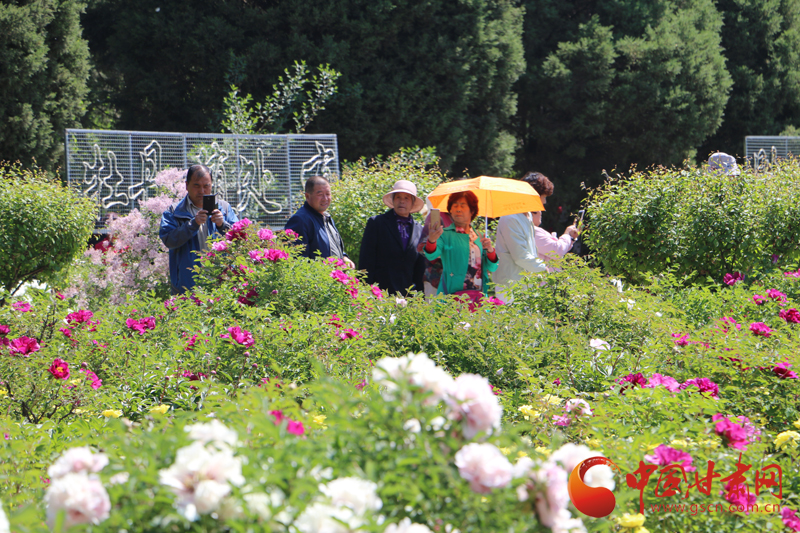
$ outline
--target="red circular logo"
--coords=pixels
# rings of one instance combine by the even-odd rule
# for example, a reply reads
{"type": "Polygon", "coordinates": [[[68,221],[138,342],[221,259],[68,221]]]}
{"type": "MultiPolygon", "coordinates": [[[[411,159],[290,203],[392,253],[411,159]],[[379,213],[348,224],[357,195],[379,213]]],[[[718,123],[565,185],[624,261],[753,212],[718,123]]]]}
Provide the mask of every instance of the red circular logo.
{"type": "Polygon", "coordinates": [[[603,487],[591,487],[585,484],[584,479],[585,474],[591,467],[599,465],[606,465],[620,471],[619,467],[606,457],[597,456],[583,460],[575,466],[568,480],[568,491],[570,499],[577,510],[586,515],[597,518],[608,516],[614,510],[616,501],[612,491],[603,487]]]}

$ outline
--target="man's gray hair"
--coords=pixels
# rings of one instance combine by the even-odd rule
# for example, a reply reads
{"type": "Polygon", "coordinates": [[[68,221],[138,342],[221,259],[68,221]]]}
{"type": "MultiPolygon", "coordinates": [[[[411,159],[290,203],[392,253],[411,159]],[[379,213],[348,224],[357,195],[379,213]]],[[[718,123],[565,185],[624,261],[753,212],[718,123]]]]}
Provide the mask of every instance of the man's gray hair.
{"type": "Polygon", "coordinates": [[[317,175],[309,177],[305,183],[305,187],[304,189],[306,194],[312,194],[314,189],[317,184],[322,183],[329,183],[328,179],[323,176],[317,175]]]}

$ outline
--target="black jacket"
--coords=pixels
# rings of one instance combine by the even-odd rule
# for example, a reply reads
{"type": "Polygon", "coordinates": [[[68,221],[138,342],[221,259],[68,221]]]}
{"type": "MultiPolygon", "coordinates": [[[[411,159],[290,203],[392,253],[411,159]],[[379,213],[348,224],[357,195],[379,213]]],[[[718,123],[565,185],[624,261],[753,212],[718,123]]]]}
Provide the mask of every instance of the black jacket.
{"type": "Polygon", "coordinates": [[[397,219],[394,211],[390,209],[386,213],[372,217],[368,220],[361,243],[358,269],[367,271],[367,283],[377,283],[380,288],[386,290],[391,294],[405,294],[409,288],[423,292],[423,280],[424,262],[422,254],[416,252],[423,226],[414,220],[410,238],[405,249],[402,248],[402,242],[397,225],[397,219]]]}

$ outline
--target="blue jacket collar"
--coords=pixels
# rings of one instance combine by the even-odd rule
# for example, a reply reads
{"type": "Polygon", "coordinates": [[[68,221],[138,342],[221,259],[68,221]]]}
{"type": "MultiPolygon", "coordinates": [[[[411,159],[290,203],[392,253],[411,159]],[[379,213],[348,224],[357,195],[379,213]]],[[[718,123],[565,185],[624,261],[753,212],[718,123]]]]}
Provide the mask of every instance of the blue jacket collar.
{"type": "Polygon", "coordinates": [[[187,194],[183,199],[178,202],[174,209],[173,213],[176,218],[188,218],[190,219],[195,217],[189,212],[188,202],[191,202],[187,194]]]}

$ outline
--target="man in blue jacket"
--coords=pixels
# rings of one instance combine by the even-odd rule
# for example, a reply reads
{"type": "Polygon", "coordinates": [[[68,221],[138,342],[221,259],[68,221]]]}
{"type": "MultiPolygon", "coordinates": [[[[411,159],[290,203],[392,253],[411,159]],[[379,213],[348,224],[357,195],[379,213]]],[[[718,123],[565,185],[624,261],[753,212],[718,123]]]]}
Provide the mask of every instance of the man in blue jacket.
{"type": "Polygon", "coordinates": [[[312,176],[305,182],[305,195],[306,201],[302,207],[295,212],[285,225],[285,230],[292,230],[300,236],[300,244],[305,246],[303,256],[310,258],[316,257],[317,250],[322,258],[337,257],[345,262],[348,267],[355,268],[355,264],[351,261],[344,250],[342,239],[330,215],[327,210],[331,202],[331,191],[329,182],[322,176],[312,176]]]}
{"type": "Polygon", "coordinates": [[[190,166],[187,172],[186,182],[187,196],[163,213],[159,233],[161,239],[169,251],[169,267],[172,294],[179,294],[195,285],[193,269],[198,257],[195,251],[204,251],[208,249],[207,238],[215,233],[225,234],[238,219],[230,205],[222,200],[217,200],[218,208],[210,213],[203,209],[203,196],[212,194],[212,180],[209,168],[201,164],[190,166]]]}

